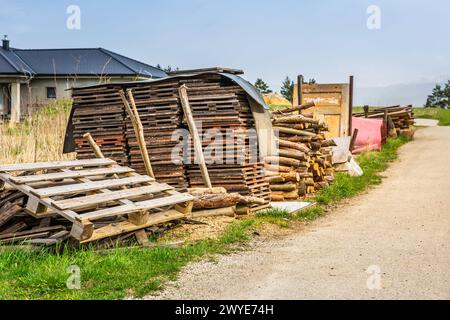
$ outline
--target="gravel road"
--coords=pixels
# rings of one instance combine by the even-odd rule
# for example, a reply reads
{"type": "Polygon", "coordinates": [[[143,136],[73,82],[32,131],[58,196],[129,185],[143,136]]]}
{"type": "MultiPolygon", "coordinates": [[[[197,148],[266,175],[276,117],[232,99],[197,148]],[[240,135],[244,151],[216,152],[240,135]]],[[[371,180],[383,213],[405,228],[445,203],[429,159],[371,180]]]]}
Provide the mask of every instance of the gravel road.
{"type": "Polygon", "coordinates": [[[415,141],[401,148],[400,157],[383,175],[387,177],[382,184],[333,211],[328,216],[313,223],[306,231],[290,235],[280,240],[257,242],[251,251],[220,257],[216,263],[206,262],[190,264],[181,274],[178,281],[169,285],[160,295],[151,299],[450,299],[450,127],[431,127],[417,131],[415,141]]]}

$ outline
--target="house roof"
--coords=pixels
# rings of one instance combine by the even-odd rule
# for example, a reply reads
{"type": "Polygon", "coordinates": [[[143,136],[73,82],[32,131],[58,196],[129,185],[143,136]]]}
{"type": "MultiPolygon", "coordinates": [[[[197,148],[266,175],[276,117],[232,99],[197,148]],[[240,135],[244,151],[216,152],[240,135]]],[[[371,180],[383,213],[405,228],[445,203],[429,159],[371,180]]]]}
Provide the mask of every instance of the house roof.
{"type": "Polygon", "coordinates": [[[164,71],[149,65],[102,48],[88,49],[17,49],[13,48],[6,50],[0,46],[0,74],[13,75],[57,76],[139,76],[149,78],[157,78],[166,77],[167,75],[164,71]]]}

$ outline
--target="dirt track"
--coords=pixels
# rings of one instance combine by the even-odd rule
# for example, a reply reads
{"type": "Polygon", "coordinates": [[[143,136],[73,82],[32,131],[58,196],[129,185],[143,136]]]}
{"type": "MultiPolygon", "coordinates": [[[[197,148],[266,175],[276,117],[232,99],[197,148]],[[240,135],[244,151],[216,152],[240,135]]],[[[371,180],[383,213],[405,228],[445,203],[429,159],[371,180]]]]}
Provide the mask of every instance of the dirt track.
{"type": "Polygon", "coordinates": [[[419,130],[415,141],[400,149],[400,158],[384,174],[387,178],[383,184],[336,210],[327,217],[316,222],[305,231],[280,240],[264,242],[252,251],[218,258],[218,263],[203,262],[190,265],[185,269],[176,283],[171,285],[157,298],[164,299],[450,299],[450,127],[433,127],[419,130]],[[369,290],[367,284],[368,277],[367,268],[375,265],[381,269],[381,290],[369,290]]]}

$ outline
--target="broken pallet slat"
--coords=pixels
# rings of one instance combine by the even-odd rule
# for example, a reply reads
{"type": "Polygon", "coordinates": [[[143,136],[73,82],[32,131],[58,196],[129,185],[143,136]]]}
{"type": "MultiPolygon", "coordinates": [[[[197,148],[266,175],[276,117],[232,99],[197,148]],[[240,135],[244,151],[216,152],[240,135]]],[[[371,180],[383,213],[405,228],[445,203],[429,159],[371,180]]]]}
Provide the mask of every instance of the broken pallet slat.
{"type": "Polygon", "coordinates": [[[80,167],[89,167],[104,166],[113,165],[117,163],[110,159],[91,159],[89,160],[78,160],[70,161],[52,162],[30,163],[26,164],[22,164],[8,165],[0,166],[0,172],[28,171],[36,171],[54,169],[58,169],[80,167]]]}
{"type": "Polygon", "coordinates": [[[26,228],[27,228],[28,225],[24,222],[19,222],[6,229],[1,232],[0,235],[14,233],[21,231],[26,228]]]}
{"type": "Polygon", "coordinates": [[[111,193],[106,193],[93,195],[57,201],[52,205],[61,210],[86,208],[91,206],[118,200],[127,199],[147,194],[173,190],[173,187],[166,184],[158,184],[154,185],[129,189],[110,192],[111,193]]]}
{"type": "Polygon", "coordinates": [[[25,240],[39,238],[44,238],[49,236],[50,232],[44,232],[40,233],[32,234],[27,235],[14,237],[5,239],[0,239],[0,244],[7,243],[22,242],[25,240]]]}
{"type": "Polygon", "coordinates": [[[130,168],[124,167],[115,167],[111,168],[105,168],[86,170],[71,171],[65,172],[49,173],[45,174],[24,176],[14,177],[9,180],[17,184],[33,183],[35,182],[50,181],[67,179],[97,176],[106,175],[118,174],[122,174],[134,172],[134,170],[130,168]]]}
{"type": "Polygon", "coordinates": [[[7,205],[2,209],[6,210],[1,213],[0,214],[0,227],[2,226],[12,219],[15,215],[21,211],[22,211],[22,208],[18,205],[14,204],[10,203],[12,204],[7,205]]]}
{"type": "Polygon", "coordinates": [[[81,183],[63,186],[52,187],[40,189],[35,189],[31,191],[32,194],[40,198],[50,197],[58,195],[64,195],[77,193],[82,192],[86,192],[110,188],[147,183],[155,181],[154,179],[147,176],[137,176],[133,177],[119,179],[115,179],[81,183]]]}
{"type": "Polygon", "coordinates": [[[7,234],[0,235],[0,239],[4,239],[13,238],[31,235],[43,233],[48,232],[56,232],[60,231],[65,230],[65,226],[54,226],[50,227],[35,229],[19,232],[7,234]]]}
{"type": "Polygon", "coordinates": [[[81,215],[81,219],[87,219],[91,220],[104,218],[117,215],[123,215],[138,212],[144,210],[148,210],[160,207],[175,205],[181,203],[191,201],[195,198],[191,196],[186,194],[177,194],[170,196],[161,198],[138,202],[136,202],[132,205],[126,205],[114,207],[102,210],[95,211],[81,215]]]}

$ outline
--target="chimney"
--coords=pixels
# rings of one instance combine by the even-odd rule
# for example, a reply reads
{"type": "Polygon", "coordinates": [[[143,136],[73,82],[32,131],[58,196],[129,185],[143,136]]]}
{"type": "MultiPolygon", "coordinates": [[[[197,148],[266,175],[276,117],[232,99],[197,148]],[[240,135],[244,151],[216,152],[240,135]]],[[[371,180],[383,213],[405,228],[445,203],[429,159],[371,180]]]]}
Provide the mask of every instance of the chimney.
{"type": "Polygon", "coordinates": [[[3,40],[2,41],[2,48],[5,50],[9,51],[10,49],[10,40],[9,42],[8,37],[9,36],[5,35],[3,40]]]}

